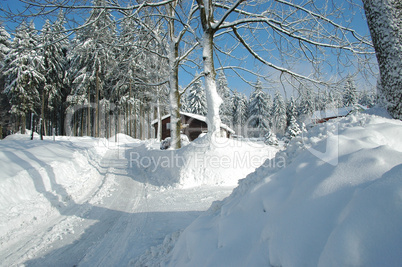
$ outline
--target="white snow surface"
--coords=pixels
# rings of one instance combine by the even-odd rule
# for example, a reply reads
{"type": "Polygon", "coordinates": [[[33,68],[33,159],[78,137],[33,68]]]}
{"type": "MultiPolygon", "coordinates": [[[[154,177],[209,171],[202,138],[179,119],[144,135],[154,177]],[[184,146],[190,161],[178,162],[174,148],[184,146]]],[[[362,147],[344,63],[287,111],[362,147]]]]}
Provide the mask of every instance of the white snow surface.
{"type": "Polygon", "coordinates": [[[55,143],[50,136],[43,141],[30,139],[28,135],[13,135],[0,142],[0,266],[401,266],[402,229],[402,122],[367,114],[355,114],[317,125],[301,136],[295,138],[273,158],[276,149],[257,143],[217,138],[213,140],[207,135],[178,150],[160,151],[155,140],[141,141],[121,134],[108,140],[85,137],[56,137],[55,143]]]}
{"type": "MultiPolygon", "coordinates": [[[[39,141],[38,134],[32,142],[29,135],[15,134],[0,142],[0,266],[124,266],[137,264],[139,257],[149,249],[165,243],[172,244],[168,240],[176,240],[181,230],[185,228],[216,200],[221,200],[230,194],[239,179],[245,176],[263,163],[266,158],[274,156],[276,149],[251,143],[220,139],[217,147],[207,144],[205,138],[197,141],[179,150],[162,151],[157,149],[160,145],[153,140],[141,141],[122,134],[107,139],[99,139],[88,137],[56,137],[55,142],[51,136],[39,141]],[[226,168],[228,164],[236,169],[236,163],[230,162],[249,153],[255,156],[253,164],[237,167],[238,173],[234,174],[226,168]],[[195,160],[203,155],[213,159],[199,163],[195,160]],[[176,166],[173,162],[176,158],[181,160],[186,164],[176,166]],[[134,160],[137,155],[140,159],[138,163],[134,160]],[[157,163],[148,166],[153,160],[157,163]],[[224,157],[223,163],[218,162],[224,157]]],[[[168,255],[166,251],[160,250],[157,255],[168,255]]]]}
{"type": "Polygon", "coordinates": [[[154,258],[143,256],[143,265],[182,266],[402,266],[402,122],[365,114],[357,114],[341,119],[332,120],[324,124],[317,125],[302,137],[293,139],[286,150],[278,153],[275,160],[284,159],[287,167],[265,164],[244,179],[228,198],[221,202],[215,202],[206,213],[202,215],[183,231],[175,244],[169,244],[173,248],[169,256],[162,257],[158,264],[154,258]]]}

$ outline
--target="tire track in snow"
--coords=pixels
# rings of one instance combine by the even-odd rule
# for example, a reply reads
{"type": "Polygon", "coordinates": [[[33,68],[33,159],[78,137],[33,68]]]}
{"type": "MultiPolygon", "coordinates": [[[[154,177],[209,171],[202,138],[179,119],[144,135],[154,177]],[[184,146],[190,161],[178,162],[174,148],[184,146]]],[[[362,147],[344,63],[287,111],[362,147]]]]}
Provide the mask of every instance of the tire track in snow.
{"type": "MultiPolygon", "coordinates": [[[[50,265],[53,263],[77,263],[86,256],[86,252],[102,239],[102,236],[107,236],[109,232],[113,232],[116,224],[126,211],[124,209],[131,209],[139,204],[142,194],[143,186],[137,185],[140,189],[137,189],[137,197],[124,207],[120,204],[126,202],[126,199],[122,199],[122,189],[129,190],[133,185],[128,184],[118,185],[122,178],[116,183],[116,174],[120,176],[124,177],[124,171],[127,175],[127,165],[122,157],[118,156],[119,161],[113,160],[116,158],[116,154],[122,152],[117,150],[110,150],[101,161],[100,169],[107,167],[105,172],[101,171],[100,176],[103,172],[103,177],[99,186],[88,196],[86,201],[82,204],[75,204],[60,210],[62,215],[58,214],[50,217],[44,225],[40,225],[27,236],[17,242],[7,251],[8,255],[3,257],[3,264],[11,265],[24,263],[29,266],[42,265],[50,265]],[[114,185],[117,185],[117,189],[112,192],[114,185]],[[102,202],[107,199],[107,204],[102,202]],[[119,170],[123,174],[118,174],[119,170]]],[[[126,176],[125,179],[132,179],[126,176]]]]}

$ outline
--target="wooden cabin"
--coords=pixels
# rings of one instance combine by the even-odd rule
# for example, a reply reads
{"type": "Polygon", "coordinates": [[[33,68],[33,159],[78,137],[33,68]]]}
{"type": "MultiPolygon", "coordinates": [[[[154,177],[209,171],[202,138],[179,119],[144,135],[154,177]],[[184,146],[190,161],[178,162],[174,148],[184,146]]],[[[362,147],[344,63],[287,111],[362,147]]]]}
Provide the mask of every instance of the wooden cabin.
{"type": "Polygon", "coordinates": [[[340,108],[336,108],[318,111],[315,111],[311,117],[311,124],[316,124],[323,123],[329,120],[341,117],[345,117],[354,112],[361,112],[367,109],[367,108],[359,104],[354,105],[356,106],[349,106],[340,108]]]}
{"type": "MultiPolygon", "coordinates": [[[[198,137],[202,133],[206,133],[208,129],[206,120],[207,121],[206,117],[201,115],[183,112],[180,112],[181,116],[182,132],[184,134],[188,137],[191,142],[198,137]]],[[[162,133],[162,140],[163,140],[170,136],[170,114],[161,117],[162,133]]],[[[227,138],[230,138],[235,132],[230,128],[224,124],[221,124],[221,130],[227,138]]],[[[152,126],[155,130],[155,136],[157,136],[158,126],[157,120],[152,120],[152,126]]]]}

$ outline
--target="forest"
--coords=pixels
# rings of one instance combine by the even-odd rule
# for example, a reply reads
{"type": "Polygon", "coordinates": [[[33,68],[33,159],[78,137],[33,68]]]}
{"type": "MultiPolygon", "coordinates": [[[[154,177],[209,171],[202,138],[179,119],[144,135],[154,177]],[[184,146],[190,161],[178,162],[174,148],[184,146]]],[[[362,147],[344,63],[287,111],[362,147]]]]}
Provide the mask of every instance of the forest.
{"type": "MultiPolygon", "coordinates": [[[[332,1],[322,5],[307,1],[302,3],[282,1],[267,3],[263,1],[187,1],[121,2],[104,0],[82,1],[31,1],[25,1],[29,14],[2,8],[3,18],[21,17],[14,32],[7,32],[5,20],[0,28],[1,100],[2,136],[30,128],[42,135],[63,135],[109,137],[120,132],[139,139],[160,138],[159,132],[155,137],[150,122],[168,113],[172,115],[172,139],[180,135],[179,110],[207,116],[209,132],[216,132],[221,122],[230,126],[240,135],[247,135],[244,129],[253,128],[254,138],[273,133],[279,136],[289,136],[303,126],[303,119],[315,111],[360,104],[367,107],[374,106],[379,98],[373,88],[357,88],[354,79],[359,76],[369,78],[379,74],[374,56],[378,51],[367,36],[359,35],[352,27],[342,26],[343,18],[338,13],[343,8],[332,1]],[[248,54],[253,60],[280,73],[272,78],[246,65],[227,63],[226,57],[241,63],[243,54],[248,54]],[[229,88],[227,78],[228,72],[236,74],[247,82],[252,89],[248,97],[242,88],[229,88]],[[302,63],[312,66],[311,73],[297,72],[293,66],[302,63]],[[192,77],[185,85],[178,77],[184,72],[192,77]],[[43,18],[43,25],[39,30],[33,21],[39,17],[43,18]],[[246,73],[254,76],[253,81],[246,80],[246,73]],[[336,74],[321,74],[330,71],[336,74]],[[287,94],[290,87],[293,93],[287,94]]],[[[356,5],[357,10],[368,12],[368,7],[356,5]]],[[[386,84],[379,80],[376,85],[386,88],[386,84]]],[[[381,101],[389,100],[386,95],[381,101]]],[[[176,147],[180,147],[179,137],[176,147]]]]}

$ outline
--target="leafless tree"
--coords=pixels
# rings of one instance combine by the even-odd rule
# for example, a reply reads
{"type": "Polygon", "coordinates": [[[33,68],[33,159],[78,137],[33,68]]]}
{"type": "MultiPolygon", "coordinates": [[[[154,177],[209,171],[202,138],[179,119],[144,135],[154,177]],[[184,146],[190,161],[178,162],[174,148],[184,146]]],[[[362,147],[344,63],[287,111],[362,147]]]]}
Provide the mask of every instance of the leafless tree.
{"type": "Polygon", "coordinates": [[[206,82],[206,90],[208,110],[209,132],[219,136],[220,129],[219,106],[222,100],[216,92],[214,57],[214,38],[221,32],[232,35],[250,55],[263,64],[279,72],[284,77],[290,77],[296,81],[315,84],[326,84],[325,80],[315,78],[310,75],[292,71],[291,62],[294,58],[303,58],[315,68],[320,64],[329,62],[326,53],[333,52],[340,62],[352,63],[352,57],[370,57],[373,53],[372,46],[369,38],[359,35],[354,29],[343,26],[332,19],[338,10],[326,2],[319,5],[312,1],[305,1],[299,5],[293,1],[277,0],[268,2],[257,0],[252,1],[238,0],[231,1],[197,0],[200,13],[200,19],[203,31],[202,41],[203,53],[204,75],[206,82]],[[269,61],[272,56],[271,50],[275,50],[279,54],[284,54],[288,56],[283,62],[282,66],[269,61]]]}

